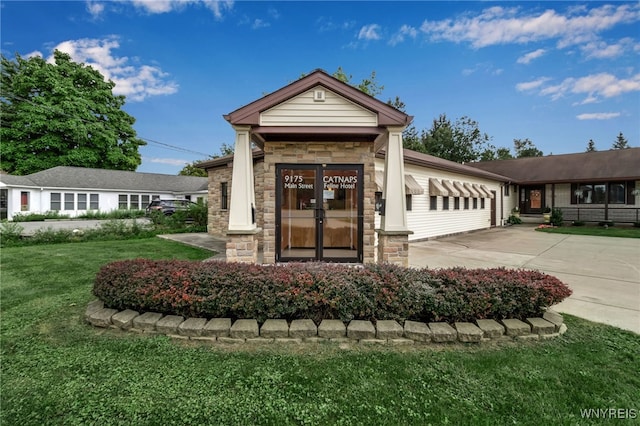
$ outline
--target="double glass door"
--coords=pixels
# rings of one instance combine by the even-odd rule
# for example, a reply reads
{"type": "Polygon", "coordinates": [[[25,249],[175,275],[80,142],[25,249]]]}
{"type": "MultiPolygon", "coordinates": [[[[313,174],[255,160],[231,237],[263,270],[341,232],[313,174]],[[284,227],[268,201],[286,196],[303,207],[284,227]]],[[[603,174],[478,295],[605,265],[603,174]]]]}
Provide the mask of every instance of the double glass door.
{"type": "Polygon", "coordinates": [[[276,261],[307,261],[362,262],[363,196],[363,165],[290,165],[282,164],[276,166],[276,261]]]}

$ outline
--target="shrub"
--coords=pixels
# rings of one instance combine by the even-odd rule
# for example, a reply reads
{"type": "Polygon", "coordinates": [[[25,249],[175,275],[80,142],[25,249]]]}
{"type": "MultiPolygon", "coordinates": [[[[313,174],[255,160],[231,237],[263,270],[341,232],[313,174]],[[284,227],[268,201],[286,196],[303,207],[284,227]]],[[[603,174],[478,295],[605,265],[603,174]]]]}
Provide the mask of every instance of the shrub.
{"type": "Polygon", "coordinates": [[[553,208],[551,212],[550,223],[558,227],[563,225],[563,213],[561,209],[559,208],[553,208]]]}
{"type": "Polygon", "coordinates": [[[633,223],[633,227],[640,228],[640,220],[639,222],[635,222],[633,223]]]}
{"type": "Polygon", "coordinates": [[[24,222],[43,221],[47,219],[69,219],[70,215],[63,215],[56,211],[48,211],[44,213],[17,213],[11,218],[15,222],[24,222]]]}
{"type": "Polygon", "coordinates": [[[94,294],[112,308],[150,311],[194,317],[254,318],[261,322],[270,318],[298,319],[310,318],[317,322],[330,318],[348,321],[355,319],[383,319],[433,321],[470,321],[477,318],[523,318],[540,315],[545,307],[558,303],[571,294],[571,290],[556,278],[538,272],[506,269],[468,270],[461,268],[435,270],[406,268],[385,264],[370,264],[356,268],[345,265],[314,263],[267,266],[219,262],[195,262],[171,260],[154,261],[140,259],[115,262],[104,266],[97,274],[93,290],[94,294]]]}
{"type": "Polygon", "coordinates": [[[518,217],[512,214],[512,216],[511,214],[507,220],[507,223],[514,225],[523,223],[522,222],[522,220],[518,217]]]}
{"type": "Polygon", "coordinates": [[[88,211],[76,217],[79,219],[95,219],[99,220],[110,219],[133,219],[140,218],[145,216],[145,210],[130,210],[118,209],[107,212],[96,211],[88,211]]]}
{"type": "Polygon", "coordinates": [[[602,221],[598,222],[598,226],[603,227],[612,227],[614,226],[614,222],[609,220],[605,220],[607,221],[602,221]]]}
{"type": "Polygon", "coordinates": [[[5,246],[5,245],[17,242],[21,239],[21,234],[25,229],[17,223],[13,222],[9,222],[4,219],[0,224],[0,245],[5,246]]]}
{"type": "Polygon", "coordinates": [[[585,226],[585,222],[584,221],[576,220],[572,222],[572,226],[585,226]]]}

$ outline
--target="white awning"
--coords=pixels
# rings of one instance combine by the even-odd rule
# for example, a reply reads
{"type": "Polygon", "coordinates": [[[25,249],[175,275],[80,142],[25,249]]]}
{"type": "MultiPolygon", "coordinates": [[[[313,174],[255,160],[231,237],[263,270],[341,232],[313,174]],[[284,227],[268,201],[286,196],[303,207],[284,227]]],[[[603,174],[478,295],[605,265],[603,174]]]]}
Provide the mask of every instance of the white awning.
{"type": "Polygon", "coordinates": [[[444,188],[438,179],[430,178],[429,181],[429,195],[432,196],[440,196],[447,197],[449,196],[449,192],[444,188]]]}
{"type": "MultiPolygon", "coordinates": [[[[423,194],[424,190],[418,183],[411,175],[405,175],[405,194],[416,195],[423,194]]],[[[383,191],[384,175],[384,171],[375,171],[375,181],[378,193],[383,191]]]]}
{"type": "Polygon", "coordinates": [[[485,185],[478,184],[474,184],[472,185],[476,188],[483,198],[493,198],[493,195],[488,189],[485,185]]]}
{"type": "Polygon", "coordinates": [[[461,182],[457,181],[453,181],[454,186],[457,188],[460,193],[461,196],[464,197],[470,197],[471,194],[470,193],[464,186],[461,182]]]}
{"type": "Polygon", "coordinates": [[[408,175],[404,175],[405,181],[405,188],[406,194],[417,195],[423,194],[424,190],[413,177],[414,176],[408,175]]]}
{"type": "Polygon", "coordinates": [[[447,180],[442,180],[442,183],[444,187],[448,190],[449,196],[457,197],[461,196],[459,190],[455,187],[451,181],[447,180]]]}
{"type": "Polygon", "coordinates": [[[479,192],[475,189],[473,185],[467,182],[464,182],[463,184],[464,186],[470,193],[473,198],[480,198],[481,196],[480,192],[479,192]]]}

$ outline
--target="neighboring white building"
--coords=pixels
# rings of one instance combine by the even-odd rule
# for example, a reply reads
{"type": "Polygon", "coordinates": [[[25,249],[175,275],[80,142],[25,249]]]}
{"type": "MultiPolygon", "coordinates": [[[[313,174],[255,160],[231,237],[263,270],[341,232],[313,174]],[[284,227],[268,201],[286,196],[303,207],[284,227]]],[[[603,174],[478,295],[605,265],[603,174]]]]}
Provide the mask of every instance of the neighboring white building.
{"type": "Polygon", "coordinates": [[[201,177],[183,176],[88,168],[60,166],[23,176],[0,174],[0,214],[2,219],[12,219],[15,214],[55,212],[72,217],[91,211],[108,212],[119,209],[141,210],[145,208],[153,198],[181,198],[193,201],[206,200],[207,192],[207,178],[201,177]]]}

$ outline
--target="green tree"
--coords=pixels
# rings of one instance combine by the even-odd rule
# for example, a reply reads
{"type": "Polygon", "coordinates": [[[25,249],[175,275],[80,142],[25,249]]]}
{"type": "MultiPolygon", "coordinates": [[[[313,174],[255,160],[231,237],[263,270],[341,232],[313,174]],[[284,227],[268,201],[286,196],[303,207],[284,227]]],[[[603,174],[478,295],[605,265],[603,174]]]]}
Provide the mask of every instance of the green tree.
{"type": "Polygon", "coordinates": [[[456,162],[463,163],[481,160],[490,160],[495,158],[496,149],[490,142],[491,138],[485,133],[481,132],[477,121],[465,116],[458,119],[453,123],[447,118],[446,114],[441,114],[438,118],[433,120],[432,127],[428,130],[423,130],[418,139],[416,131],[406,139],[405,147],[430,154],[441,158],[456,162]]]}
{"type": "Polygon", "coordinates": [[[509,149],[510,148],[501,147],[496,149],[496,157],[495,159],[499,160],[512,159],[513,157],[509,149]]]}
{"type": "Polygon", "coordinates": [[[200,162],[195,160],[194,162],[186,164],[184,168],[179,171],[178,175],[184,176],[188,176],[207,177],[208,175],[205,169],[200,168],[196,165],[200,162]]]}
{"type": "Polygon", "coordinates": [[[595,147],[595,143],[591,138],[588,142],[588,144],[585,152],[592,152],[597,151],[595,147]]]}
{"type": "Polygon", "coordinates": [[[376,79],[376,72],[372,71],[369,77],[364,79],[358,84],[352,83],[353,75],[347,75],[341,67],[337,67],[339,68],[331,75],[335,78],[354,87],[367,94],[373,97],[375,97],[383,92],[384,86],[379,85],[376,79]]]}
{"type": "Polygon", "coordinates": [[[179,175],[190,176],[207,177],[207,171],[197,166],[198,164],[209,159],[213,159],[234,154],[234,147],[225,143],[222,143],[219,154],[215,154],[210,156],[205,160],[195,161],[191,163],[186,164],[184,168],[177,174],[179,175]]]}
{"type": "Polygon", "coordinates": [[[147,143],[138,138],[133,127],[135,119],[124,111],[125,96],[114,96],[112,90],[116,85],[111,81],[106,81],[100,73],[89,66],[73,62],[68,54],[56,51],[54,55],[54,63],[48,63],[41,57],[23,58],[17,55],[14,61],[1,56],[0,123],[0,138],[2,142],[2,157],[0,161],[0,169],[13,174],[23,175],[62,165],[134,171],[141,163],[139,148],[147,143]]]}
{"type": "Polygon", "coordinates": [[[627,140],[624,136],[622,132],[620,132],[613,144],[611,149],[625,149],[630,148],[630,147],[627,140]]]}
{"type": "Polygon", "coordinates": [[[514,149],[516,158],[533,157],[539,157],[544,155],[542,151],[537,148],[532,141],[527,138],[525,139],[514,139],[514,149]]]}

